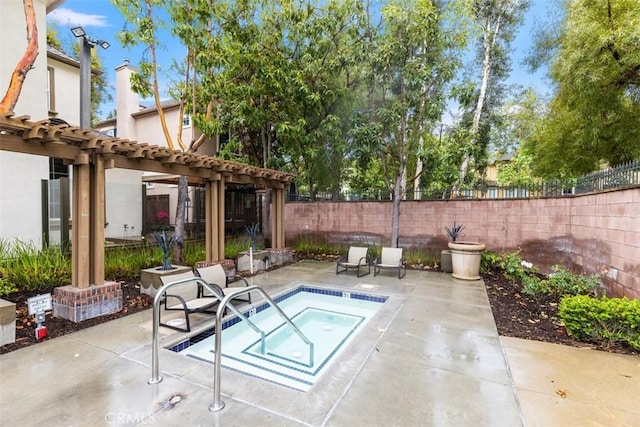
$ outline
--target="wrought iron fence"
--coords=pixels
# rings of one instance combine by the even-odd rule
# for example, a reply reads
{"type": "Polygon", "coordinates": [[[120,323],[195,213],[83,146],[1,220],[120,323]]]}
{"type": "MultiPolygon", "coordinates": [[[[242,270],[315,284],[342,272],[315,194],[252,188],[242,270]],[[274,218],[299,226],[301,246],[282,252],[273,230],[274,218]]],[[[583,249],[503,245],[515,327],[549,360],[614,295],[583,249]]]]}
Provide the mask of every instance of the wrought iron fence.
{"type": "MultiPolygon", "coordinates": [[[[576,179],[568,180],[556,180],[526,185],[510,186],[501,186],[494,182],[484,182],[474,186],[458,189],[455,198],[476,199],[500,199],[562,197],[606,190],[634,185],[640,185],[640,159],[616,167],[592,173],[576,179]]],[[[337,195],[327,192],[308,193],[288,192],[285,199],[289,202],[350,201],[373,201],[392,200],[392,193],[388,191],[377,190],[358,192],[341,192],[337,195]]],[[[406,194],[406,200],[445,200],[453,198],[454,190],[450,187],[433,186],[429,188],[406,194]]]]}
{"type": "Polygon", "coordinates": [[[586,175],[577,179],[575,187],[577,193],[583,193],[599,191],[615,188],[623,187],[640,183],[640,160],[635,160],[618,166],[586,175]]]}

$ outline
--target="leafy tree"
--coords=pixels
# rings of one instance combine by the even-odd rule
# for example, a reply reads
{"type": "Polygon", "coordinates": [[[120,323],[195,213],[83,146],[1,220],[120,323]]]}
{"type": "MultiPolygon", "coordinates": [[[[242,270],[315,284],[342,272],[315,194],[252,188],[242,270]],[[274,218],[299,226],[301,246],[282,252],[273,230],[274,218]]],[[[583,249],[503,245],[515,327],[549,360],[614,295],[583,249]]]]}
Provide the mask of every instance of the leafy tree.
{"type": "Polygon", "coordinates": [[[377,28],[367,28],[371,35],[367,51],[368,71],[368,103],[366,114],[358,115],[352,134],[362,147],[362,152],[378,158],[383,171],[383,178],[393,200],[391,245],[397,248],[399,233],[400,203],[405,196],[407,182],[414,181],[416,176],[408,178],[408,169],[412,156],[425,157],[425,136],[441,116],[444,105],[444,86],[453,78],[458,62],[453,54],[456,46],[464,41],[464,35],[452,28],[446,28],[447,20],[443,18],[444,10],[442,5],[423,0],[414,1],[402,0],[390,2],[381,8],[381,25],[377,28]]]}
{"type": "Polygon", "coordinates": [[[640,123],[637,119],[640,114],[640,52],[637,48],[640,24],[640,9],[636,0],[610,0],[599,2],[577,0],[565,3],[565,17],[559,38],[558,53],[551,67],[550,75],[558,87],[545,119],[527,143],[533,154],[536,172],[546,177],[574,176],[598,169],[603,162],[614,166],[640,157],[640,123]]]}
{"type": "Polygon", "coordinates": [[[257,1],[218,3],[209,5],[209,11],[202,14],[210,17],[211,25],[195,66],[205,77],[199,82],[203,103],[213,102],[215,112],[207,119],[195,110],[196,124],[207,132],[217,133],[229,132],[229,142],[221,149],[221,153],[232,151],[246,158],[252,163],[272,167],[288,167],[312,191],[329,189],[337,195],[344,168],[342,162],[345,156],[351,89],[358,83],[351,75],[358,38],[357,23],[361,8],[356,0],[326,2],[304,1],[263,2],[257,1]]]}
{"type": "Polygon", "coordinates": [[[486,156],[486,148],[492,123],[496,118],[493,114],[500,105],[500,101],[503,95],[503,89],[499,84],[507,77],[510,70],[509,48],[516,31],[522,20],[524,12],[529,6],[529,0],[473,0],[473,15],[477,26],[481,29],[478,45],[478,59],[481,65],[481,75],[479,84],[472,103],[470,97],[463,103],[474,109],[467,112],[467,121],[462,125],[468,127],[469,131],[468,149],[463,156],[459,172],[458,187],[465,183],[471,159],[480,160],[486,156]]]}
{"type": "Polygon", "coordinates": [[[48,23],[46,31],[46,40],[47,46],[50,46],[58,50],[63,51],[63,47],[59,35],[59,30],[57,26],[52,23],[48,23]]]}
{"type": "Polygon", "coordinates": [[[492,154],[496,157],[507,155],[511,157],[509,162],[498,167],[498,174],[497,178],[498,184],[506,186],[526,185],[531,184],[536,180],[533,171],[533,156],[529,147],[524,142],[530,138],[541,121],[541,117],[545,110],[542,101],[532,87],[516,93],[514,97],[504,103],[501,114],[500,126],[493,127],[491,136],[492,146],[492,154]]]}
{"type": "MultiPolygon", "coordinates": [[[[158,71],[157,52],[160,47],[158,32],[166,28],[166,23],[159,16],[159,11],[167,7],[166,0],[111,0],[113,5],[121,12],[127,22],[127,26],[117,36],[124,47],[142,45],[146,47],[145,55],[139,64],[139,72],[131,76],[131,88],[137,93],[143,96],[153,95],[167,146],[172,150],[176,149],[173,137],[169,131],[161,103],[158,82],[158,71]]],[[[188,191],[188,177],[180,176],[178,180],[178,196],[176,212],[176,225],[172,240],[174,262],[180,264],[184,262],[184,255],[183,251],[184,243],[185,208],[188,191]]],[[[188,151],[181,138],[182,126],[178,126],[178,143],[181,150],[188,151]]]]}

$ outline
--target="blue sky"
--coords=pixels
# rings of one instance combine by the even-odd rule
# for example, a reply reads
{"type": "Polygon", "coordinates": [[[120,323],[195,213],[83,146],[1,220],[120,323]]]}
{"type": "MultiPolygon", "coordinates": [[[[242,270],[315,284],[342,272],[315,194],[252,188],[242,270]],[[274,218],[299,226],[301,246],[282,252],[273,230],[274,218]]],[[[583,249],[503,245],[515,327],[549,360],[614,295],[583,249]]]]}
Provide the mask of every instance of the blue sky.
{"type": "MultiPolygon", "coordinates": [[[[142,49],[129,50],[122,47],[117,39],[116,35],[125,26],[125,21],[117,9],[107,0],[67,0],[48,16],[48,20],[57,24],[60,30],[60,37],[64,43],[71,43],[75,40],[69,29],[79,25],[84,28],[88,35],[95,39],[107,40],[112,46],[107,50],[98,49],[105,69],[109,83],[113,85],[115,81],[114,69],[128,58],[134,66],[140,61],[143,53],[142,49]]],[[[513,68],[509,83],[515,83],[527,86],[534,86],[542,93],[546,93],[549,85],[544,81],[544,72],[531,74],[521,66],[521,61],[531,48],[532,31],[536,22],[544,22],[552,11],[556,0],[532,0],[532,4],[526,16],[525,21],[514,41],[513,68]]],[[[162,39],[166,49],[160,53],[162,69],[166,70],[160,74],[160,87],[166,87],[169,81],[171,60],[172,56],[180,61],[184,56],[184,49],[179,43],[172,39],[168,31],[162,39]]],[[[102,109],[103,115],[114,108],[113,104],[106,104],[102,109]]]]}

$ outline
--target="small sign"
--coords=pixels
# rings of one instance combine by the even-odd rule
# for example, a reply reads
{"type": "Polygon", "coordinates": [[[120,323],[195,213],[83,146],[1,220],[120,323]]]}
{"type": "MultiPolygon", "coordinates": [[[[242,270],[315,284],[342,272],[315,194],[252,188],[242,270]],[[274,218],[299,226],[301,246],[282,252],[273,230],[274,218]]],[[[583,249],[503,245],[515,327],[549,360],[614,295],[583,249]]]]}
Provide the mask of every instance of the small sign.
{"type": "Polygon", "coordinates": [[[36,314],[38,312],[42,312],[47,311],[52,309],[52,304],[51,293],[46,293],[48,294],[43,294],[35,296],[27,299],[29,314],[32,315],[36,314]]]}

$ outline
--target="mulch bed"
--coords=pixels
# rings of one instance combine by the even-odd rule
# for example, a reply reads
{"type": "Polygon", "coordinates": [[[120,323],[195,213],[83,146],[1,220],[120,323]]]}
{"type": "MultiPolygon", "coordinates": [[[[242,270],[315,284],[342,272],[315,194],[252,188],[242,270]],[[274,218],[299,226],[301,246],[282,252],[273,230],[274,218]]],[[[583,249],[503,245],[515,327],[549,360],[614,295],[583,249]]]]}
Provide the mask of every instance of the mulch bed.
{"type": "Polygon", "coordinates": [[[138,281],[122,281],[121,286],[123,293],[123,309],[119,312],[90,319],[76,323],[65,319],[53,317],[51,312],[47,312],[45,322],[48,336],[41,340],[37,340],[35,336],[36,323],[34,317],[28,314],[28,308],[27,299],[38,294],[50,292],[53,296],[53,290],[43,292],[17,293],[2,298],[16,304],[16,342],[0,346],[0,354],[6,353],[44,341],[52,339],[138,312],[152,307],[153,300],[149,295],[140,294],[138,281]]]}
{"type": "MultiPolygon", "coordinates": [[[[531,298],[522,293],[520,286],[507,280],[499,270],[492,270],[483,276],[499,335],[560,344],[584,348],[589,348],[618,353],[636,355],[640,353],[628,346],[617,344],[606,347],[601,345],[580,342],[569,336],[558,317],[558,301],[551,298],[531,298]]],[[[150,308],[152,304],[152,298],[139,292],[139,283],[135,281],[122,281],[123,297],[123,309],[119,312],[76,323],[63,319],[52,317],[51,313],[46,314],[47,337],[40,341],[35,338],[35,320],[28,313],[27,299],[37,293],[17,293],[3,298],[16,304],[17,317],[16,328],[16,343],[0,346],[0,354],[6,353],[122,317],[150,308]]]]}
{"type": "Polygon", "coordinates": [[[483,278],[499,335],[566,345],[582,348],[588,348],[623,354],[640,355],[638,351],[627,345],[620,343],[608,345],[581,342],[569,336],[558,315],[559,299],[549,296],[533,298],[523,293],[521,286],[505,278],[501,271],[496,269],[483,274],[483,278]]]}

